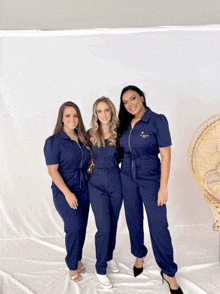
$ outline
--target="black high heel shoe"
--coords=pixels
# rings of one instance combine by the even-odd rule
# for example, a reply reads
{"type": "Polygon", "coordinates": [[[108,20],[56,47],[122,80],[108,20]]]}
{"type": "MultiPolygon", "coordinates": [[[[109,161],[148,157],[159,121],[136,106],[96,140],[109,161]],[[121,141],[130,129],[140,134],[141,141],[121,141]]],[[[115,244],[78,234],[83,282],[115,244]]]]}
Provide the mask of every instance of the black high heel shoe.
{"type": "MultiPolygon", "coordinates": [[[[143,267],[140,268],[136,268],[134,265],[133,269],[134,277],[135,277],[139,275],[143,272],[143,267]]],[[[143,259],[143,264],[144,262],[144,257],[143,259]]]]}
{"type": "Polygon", "coordinates": [[[160,273],[162,278],[162,282],[163,284],[165,280],[167,283],[168,283],[170,291],[171,294],[183,294],[182,289],[179,287],[177,290],[171,289],[169,282],[163,277],[163,272],[162,269],[160,273]]]}
{"type": "Polygon", "coordinates": [[[134,277],[135,277],[139,275],[143,272],[143,267],[141,268],[136,268],[134,265],[133,269],[134,277]]]}

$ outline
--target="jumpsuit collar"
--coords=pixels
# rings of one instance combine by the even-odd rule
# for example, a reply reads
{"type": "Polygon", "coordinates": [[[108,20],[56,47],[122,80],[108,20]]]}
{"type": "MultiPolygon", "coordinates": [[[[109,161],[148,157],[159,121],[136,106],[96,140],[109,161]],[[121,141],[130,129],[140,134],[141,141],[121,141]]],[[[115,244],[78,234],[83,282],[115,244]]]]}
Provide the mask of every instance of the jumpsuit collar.
{"type": "MultiPolygon", "coordinates": [[[[69,136],[62,130],[60,131],[60,135],[63,139],[70,140],[71,140],[69,136]]],[[[81,145],[81,142],[78,137],[79,144],[81,145]]]]}
{"type": "Polygon", "coordinates": [[[60,132],[60,136],[64,139],[70,139],[68,135],[62,130],[60,132]]]}
{"type": "MultiPolygon", "coordinates": [[[[82,163],[83,161],[81,161],[81,165],[79,170],[76,172],[79,172],[79,177],[80,187],[81,189],[81,185],[83,178],[87,181],[88,180],[88,176],[86,170],[83,170],[82,167],[82,163]]],[[[60,131],[60,135],[63,139],[67,140],[71,140],[72,141],[68,135],[62,130],[60,131]]],[[[82,146],[83,146],[82,142],[78,139],[79,143],[79,147],[80,147],[82,154],[81,152],[82,156],[82,160],[83,160],[83,153],[82,146]]],[[[78,144],[75,140],[74,142],[77,144],[78,144]]]]}
{"type": "MultiPolygon", "coordinates": [[[[150,120],[150,117],[152,112],[150,108],[148,107],[147,106],[147,111],[145,113],[142,117],[137,123],[139,122],[143,122],[142,121],[146,123],[150,120]]],[[[132,128],[131,123],[130,124],[130,128],[132,128]]]]}
{"type": "Polygon", "coordinates": [[[150,108],[148,107],[147,106],[147,110],[140,120],[141,121],[146,122],[146,124],[149,120],[152,112],[150,108]]]}

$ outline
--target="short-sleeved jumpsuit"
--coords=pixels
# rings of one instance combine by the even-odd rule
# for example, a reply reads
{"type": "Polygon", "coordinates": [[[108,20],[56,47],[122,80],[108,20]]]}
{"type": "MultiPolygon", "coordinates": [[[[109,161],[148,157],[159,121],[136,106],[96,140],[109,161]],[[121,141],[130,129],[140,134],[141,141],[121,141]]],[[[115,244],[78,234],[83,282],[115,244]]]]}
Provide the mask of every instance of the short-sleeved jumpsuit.
{"type": "Polygon", "coordinates": [[[56,183],[52,182],[52,190],[54,203],[57,210],[64,222],[64,229],[66,234],[65,239],[67,253],[66,260],[66,264],[70,270],[77,270],[78,266],[78,261],[82,260],[82,249],[84,244],[87,224],[89,209],[89,198],[87,186],[87,176],[86,172],[91,156],[90,152],[79,140],[79,144],[75,141],[70,139],[68,135],[63,130],[48,138],[45,143],[44,152],[47,165],[54,165],[59,164],[58,170],[67,186],[76,196],[78,201],[78,205],[77,209],[72,209],[66,200],[64,195],[55,184],[56,183]]]}
{"type": "Polygon", "coordinates": [[[124,149],[124,153],[121,170],[121,180],[127,225],[129,230],[131,246],[131,251],[134,256],[141,258],[147,254],[147,249],[144,244],[143,221],[143,203],[146,210],[154,255],[157,263],[164,273],[174,278],[178,266],[173,262],[173,249],[170,234],[168,228],[166,205],[158,206],[157,202],[158,198],[158,192],[160,187],[161,165],[160,160],[158,156],[159,152],[159,148],[167,147],[171,145],[171,141],[168,123],[164,115],[160,115],[153,112],[148,108],[140,121],[137,122],[133,128],[129,126],[120,139],[120,146],[124,149]]]}
{"type": "Polygon", "coordinates": [[[96,252],[96,256],[97,260],[96,265],[96,270],[98,274],[106,275],[107,262],[113,258],[113,252],[115,248],[117,225],[122,202],[122,198],[119,167],[118,160],[118,152],[116,146],[110,146],[108,140],[105,140],[106,146],[98,148],[91,143],[94,157],[95,167],[89,179],[89,185],[88,183],[90,201],[95,218],[97,228],[97,232],[95,236],[96,252]]]}

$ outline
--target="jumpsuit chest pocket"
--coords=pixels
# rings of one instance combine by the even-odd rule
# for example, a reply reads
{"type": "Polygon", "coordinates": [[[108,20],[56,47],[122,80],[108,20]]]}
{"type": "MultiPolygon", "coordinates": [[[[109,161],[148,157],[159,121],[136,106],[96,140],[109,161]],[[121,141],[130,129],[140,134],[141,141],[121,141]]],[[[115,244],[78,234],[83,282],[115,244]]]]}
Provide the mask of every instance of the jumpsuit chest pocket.
{"type": "Polygon", "coordinates": [[[133,133],[135,134],[131,133],[130,144],[130,150],[132,151],[133,155],[138,157],[150,155],[156,151],[158,154],[157,140],[155,135],[152,131],[142,130],[144,131],[140,131],[133,133]]]}

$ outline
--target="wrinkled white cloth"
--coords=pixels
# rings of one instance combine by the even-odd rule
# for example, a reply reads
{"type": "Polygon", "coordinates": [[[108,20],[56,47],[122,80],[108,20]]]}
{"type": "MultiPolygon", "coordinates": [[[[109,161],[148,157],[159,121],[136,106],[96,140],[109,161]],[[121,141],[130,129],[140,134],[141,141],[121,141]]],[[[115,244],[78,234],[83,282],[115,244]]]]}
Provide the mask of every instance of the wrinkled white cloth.
{"type": "MultiPolygon", "coordinates": [[[[76,284],[70,280],[68,270],[64,261],[65,253],[63,236],[46,238],[29,238],[1,241],[1,250],[2,248],[0,279],[1,279],[1,294],[8,294],[32,293],[43,294],[65,294],[69,293],[78,294],[95,294],[106,293],[106,290],[101,287],[95,275],[95,271],[94,236],[88,235],[86,241],[84,250],[83,261],[87,269],[86,273],[82,274],[82,281],[76,284]]],[[[179,268],[176,278],[178,282],[185,294],[216,294],[220,293],[220,285],[219,281],[220,271],[220,264],[215,255],[206,256],[204,245],[197,249],[197,256],[187,254],[187,248],[192,247],[192,240],[198,239],[202,242],[202,236],[196,235],[194,230],[188,231],[191,241],[186,240],[185,245],[185,249],[181,252],[181,248],[176,248],[175,253],[179,268]]],[[[142,274],[135,278],[132,270],[135,259],[130,253],[127,234],[119,234],[117,247],[115,251],[114,257],[117,261],[120,269],[119,273],[113,273],[109,270],[107,274],[113,285],[109,293],[116,293],[121,294],[126,293],[130,294],[139,293],[159,293],[164,294],[169,293],[169,288],[166,283],[162,284],[160,273],[160,269],[156,265],[150,246],[149,251],[144,263],[144,270],[142,274]]],[[[145,241],[150,245],[149,236],[145,241]]]]}
{"type": "MultiPolygon", "coordinates": [[[[51,180],[47,172],[43,152],[44,140],[53,133],[59,106],[66,101],[73,100],[81,110],[86,129],[89,128],[92,115],[92,104],[98,98],[105,95],[111,99],[118,110],[120,90],[129,84],[134,84],[145,91],[147,104],[158,113],[163,113],[168,118],[172,140],[172,163],[169,183],[168,220],[173,243],[175,260],[179,268],[176,277],[185,294],[220,294],[219,233],[212,231],[214,219],[211,209],[191,179],[187,163],[187,151],[193,135],[202,123],[219,112],[220,49],[220,25],[215,26],[154,28],[42,32],[38,31],[0,32],[0,195],[0,294],[71,294],[94,294],[107,293],[100,286],[95,276],[95,252],[94,237],[96,229],[92,210],[90,212],[83,258],[87,271],[82,277],[82,281],[77,284],[70,281],[65,261],[65,245],[62,221],[54,208],[50,186],[51,180]]],[[[108,273],[114,287],[108,292],[117,294],[169,293],[168,285],[162,284],[160,274],[152,252],[146,217],[144,226],[145,234],[145,244],[150,250],[145,260],[143,273],[134,279],[132,271],[135,259],[130,252],[130,244],[123,207],[119,221],[114,259],[119,263],[120,273],[108,273]]]]}

